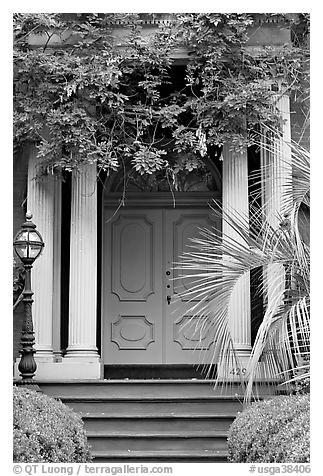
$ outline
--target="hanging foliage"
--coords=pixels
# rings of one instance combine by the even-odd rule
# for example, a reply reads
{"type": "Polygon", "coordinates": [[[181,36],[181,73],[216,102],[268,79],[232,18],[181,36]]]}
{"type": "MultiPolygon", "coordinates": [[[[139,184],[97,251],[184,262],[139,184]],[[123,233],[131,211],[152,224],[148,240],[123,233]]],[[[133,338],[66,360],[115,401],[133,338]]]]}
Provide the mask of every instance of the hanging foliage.
{"type": "Polygon", "coordinates": [[[28,14],[14,14],[14,138],[16,147],[30,140],[37,144],[42,172],[77,169],[83,162],[97,162],[99,169],[107,171],[116,170],[125,163],[131,163],[138,174],[150,174],[166,169],[173,175],[181,166],[173,159],[178,152],[190,152],[197,156],[196,162],[191,161],[191,167],[199,168],[202,160],[210,154],[210,146],[218,148],[226,142],[239,149],[252,144],[252,131],[259,122],[272,127],[278,127],[280,119],[271,104],[272,91],[267,85],[278,80],[289,92],[298,90],[306,71],[306,60],[303,44],[296,47],[264,48],[255,55],[247,49],[248,33],[254,21],[250,14],[173,14],[152,33],[147,36],[140,14],[28,14]],[[180,46],[187,56],[186,65],[179,70],[174,61],[174,52],[180,46]]]}

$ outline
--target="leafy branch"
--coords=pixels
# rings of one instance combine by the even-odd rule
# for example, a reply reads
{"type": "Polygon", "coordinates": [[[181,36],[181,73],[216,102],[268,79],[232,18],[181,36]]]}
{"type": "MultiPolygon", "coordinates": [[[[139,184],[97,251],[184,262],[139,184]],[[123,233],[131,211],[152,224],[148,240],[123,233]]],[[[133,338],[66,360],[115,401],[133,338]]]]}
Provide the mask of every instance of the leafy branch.
{"type": "Polygon", "coordinates": [[[39,173],[76,169],[86,162],[97,162],[99,169],[108,173],[120,169],[123,160],[141,174],[151,174],[160,169],[176,174],[179,167],[168,156],[180,152],[193,153],[203,161],[209,159],[210,147],[220,148],[226,141],[238,149],[251,145],[253,141],[253,131],[259,122],[278,129],[280,122],[279,112],[273,109],[271,99],[274,92],[267,86],[278,82],[284,85],[285,91],[295,94],[300,101],[305,101],[304,85],[308,79],[308,57],[304,45],[275,48],[265,48],[255,56],[247,48],[249,30],[254,20],[250,14],[174,14],[167,24],[159,26],[152,35],[144,35],[139,14],[33,14],[14,15],[14,137],[16,146],[30,140],[37,144],[39,163],[39,173]],[[188,51],[189,58],[185,67],[179,68],[172,59],[172,52],[180,46],[188,51]],[[123,24],[121,38],[115,27],[119,23],[123,24]]]}

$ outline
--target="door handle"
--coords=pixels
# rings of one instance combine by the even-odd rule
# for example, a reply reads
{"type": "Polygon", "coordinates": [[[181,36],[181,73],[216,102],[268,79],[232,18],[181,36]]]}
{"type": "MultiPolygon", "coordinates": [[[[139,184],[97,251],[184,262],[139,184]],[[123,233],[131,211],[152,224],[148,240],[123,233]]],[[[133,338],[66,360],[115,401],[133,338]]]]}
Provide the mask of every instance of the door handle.
{"type": "Polygon", "coordinates": [[[169,295],[167,295],[167,302],[169,306],[171,303],[171,296],[169,295]]]}

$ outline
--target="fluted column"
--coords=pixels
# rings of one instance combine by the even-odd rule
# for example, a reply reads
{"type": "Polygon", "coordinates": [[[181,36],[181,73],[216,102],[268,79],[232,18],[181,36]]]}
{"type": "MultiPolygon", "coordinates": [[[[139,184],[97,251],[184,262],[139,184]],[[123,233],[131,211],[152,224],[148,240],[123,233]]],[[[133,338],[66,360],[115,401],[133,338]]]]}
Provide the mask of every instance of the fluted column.
{"type": "MultiPolygon", "coordinates": [[[[239,221],[245,220],[248,225],[249,217],[248,190],[248,164],[247,149],[243,154],[230,150],[230,144],[225,144],[223,148],[223,169],[222,202],[224,214],[239,218],[239,221]]],[[[246,273],[237,283],[233,292],[229,305],[229,326],[233,341],[235,350],[238,355],[249,355],[251,348],[251,325],[250,302],[250,276],[246,273]]],[[[245,244],[240,236],[224,218],[223,225],[223,240],[228,239],[232,239],[243,245],[245,244]]]]}
{"type": "Polygon", "coordinates": [[[289,214],[292,204],[292,186],[291,177],[292,179],[291,150],[290,146],[291,140],[290,109],[289,104],[289,97],[285,95],[275,95],[273,99],[274,105],[279,111],[282,119],[282,134],[278,137],[265,130],[263,140],[264,143],[261,149],[261,156],[263,179],[263,202],[265,206],[267,218],[269,222],[274,228],[278,227],[285,213],[289,214]]]}
{"type": "Polygon", "coordinates": [[[36,344],[35,345],[36,354],[34,359],[45,361],[54,361],[52,342],[53,289],[53,247],[54,201],[54,178],[52,175],[46,176],[36,180],[37,167],[36,148],[31,146],[28,169],[27,209],[31,211],[33,215],[33,220],[42,236],[45,244],[43,252],[39,259],[35,261],[32,272],[32,289],[34,293],[33,318],[36,344]]]}
{"type": "MultiPolygon", "coordinates": [[[[287,95],[276,94],[273,98],[273,104],[279,110],[282,120],[282,134],[278,137],[265,130],[263,138],[263,146],[261,150],[262,181],[263,187],[262,194],[266,217],[269,223],[274,229],[278,229],[281,222],[285,217],[288,217],[292,206],[292,164],[290,143],[291,139],[290,111],[289,98],[287,95]]],[[[270,305],[271,301],[279,296],[282,303],[282,297],[285,286],[285,272],[282,264],[272,264],[264,270],[267,303],[270,305]]]]}
{"type": "Polygon", "coordinates": [[[94,362],[98,360],[98,353],[96,345],[97,294],[97,196],[96,169],[95,165],[85,165],[80,172],[73,172],[72,181],[71,221],[70,242],[70,277],[69,300],[69,344],[65,359],[70,359],[94,362]]]}

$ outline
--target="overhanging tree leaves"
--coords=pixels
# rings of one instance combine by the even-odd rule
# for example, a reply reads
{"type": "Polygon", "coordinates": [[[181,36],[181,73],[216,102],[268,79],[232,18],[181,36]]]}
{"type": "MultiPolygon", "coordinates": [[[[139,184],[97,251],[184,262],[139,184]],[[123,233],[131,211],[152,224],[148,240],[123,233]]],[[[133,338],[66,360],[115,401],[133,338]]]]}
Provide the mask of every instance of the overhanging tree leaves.
{"type": "Polygon", "coordinates": [[[225,141],[237,148],[252,144],[254,127],[260,122],[271,127],[278,127],[280,118],[271,105],[272,90],[267,85],[279,81],[286,88],[296,91],[305,73],[304,48],[288,47],[277,50],[265,49],[256,56],[251,54],[246,46],[249,28],[254,19],[248,14],[214,14],[174,14],[151,35],[144,35],[140,14],[15,14],[14,19],[14,135],[16,146],[30,140],[37,143],[41,172],[71,170],[86,162],[97,162],[100,170],[110,171],[129,163],[139,174],[152,174],[163,169],[174,175],[181,169],[178,152],[195,153],[199,159],[191,162],[190,167],[199,168],[212,149],[221,147],[225,141]],[[171,55],[179,45],[189,53],[181,86],[174,84],[174,69],[176,65],[171,55]]]}

